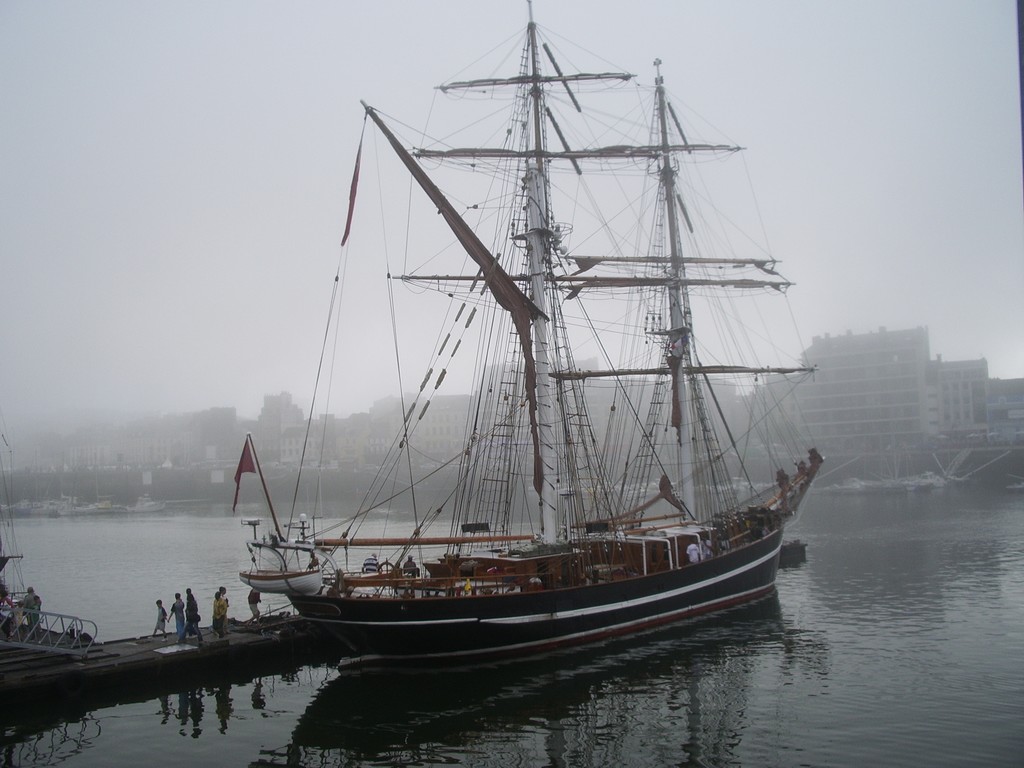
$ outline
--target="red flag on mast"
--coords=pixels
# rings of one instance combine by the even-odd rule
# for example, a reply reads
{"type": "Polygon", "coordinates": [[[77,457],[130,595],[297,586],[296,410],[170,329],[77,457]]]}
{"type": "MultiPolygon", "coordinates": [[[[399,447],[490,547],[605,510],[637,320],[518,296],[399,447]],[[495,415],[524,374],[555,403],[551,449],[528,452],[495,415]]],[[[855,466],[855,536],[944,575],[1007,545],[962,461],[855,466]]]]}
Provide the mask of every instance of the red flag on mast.
{"type": "Polygon", "coordinates": [[[242,474],[247,473],[255,473],[257,471],[250,446],[250,437],[247,436],[245,442],[238,466],[234,477],[236,485],[236,490],[232,510],[234,512],[237,505],[240,488],[240,482],[242,474]]]}
{"type": "Polygon", "coordinates": [[[362,143],[363,139],[361,134],[360,142],[357,151],[357,155],[350,187],[349,204],[345,229],[341,243],[343,247],[346,243],[350,233],[353,216],[360,168],[362,143]]]}

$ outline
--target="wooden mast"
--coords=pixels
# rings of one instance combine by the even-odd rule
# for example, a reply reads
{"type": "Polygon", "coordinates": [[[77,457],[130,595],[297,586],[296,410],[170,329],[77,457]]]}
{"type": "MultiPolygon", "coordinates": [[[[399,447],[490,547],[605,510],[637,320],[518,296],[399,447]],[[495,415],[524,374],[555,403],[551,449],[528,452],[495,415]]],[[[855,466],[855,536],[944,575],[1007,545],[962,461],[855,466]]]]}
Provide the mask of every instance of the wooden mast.
{"type": "Polygon", "coordinates": [[[261,482],[264,493],[271,515],[276,533],[279,539],[284,540],[287,538],[282,531],[279,520],[276,514],[264,475],[251,437],[251,433],[247,433],[246,438],[246,442],[252,455],[255,466],[261,482]]]}

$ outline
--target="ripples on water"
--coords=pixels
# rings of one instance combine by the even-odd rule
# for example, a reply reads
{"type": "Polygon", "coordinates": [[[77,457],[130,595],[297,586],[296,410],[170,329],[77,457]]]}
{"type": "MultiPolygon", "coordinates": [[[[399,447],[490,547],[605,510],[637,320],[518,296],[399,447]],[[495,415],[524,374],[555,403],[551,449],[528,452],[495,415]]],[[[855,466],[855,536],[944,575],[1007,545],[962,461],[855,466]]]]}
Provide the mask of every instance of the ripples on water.
{"type": "MultiPolygon", "coordinates": [[[[308,667],[254,681],[209,680],[199,688],[79,712],[25,711],[4,721],[2,737],[5,765],[125,766],[143,764],[335,766],[379,765],[560,766],[863,766],[1020,765],[1024,747],[1024,499],[949,493],[893,500],[815,497],[791,532],[808,542],[808,563],[780,572],[778,596],[721,615],[648,633],[642,637],[524,660],[469,668],[394,671],[308,667]]],[[[204,594],[224,582],[241,606],[244,591],[231,574],[246,563],[239,520],[224,516],[187,514],[133,521],[42,521],[19,527],[26,568],[52,610],[61,601],[75,602],[100,619],[106,639],[149,631],[151,600],[189,584],[204,594]],[[73,584],[54,579],[61,563],[75,563],[73,584]],[[112,540],[124,541],[115,558],[96,556],[112,540]]]]}

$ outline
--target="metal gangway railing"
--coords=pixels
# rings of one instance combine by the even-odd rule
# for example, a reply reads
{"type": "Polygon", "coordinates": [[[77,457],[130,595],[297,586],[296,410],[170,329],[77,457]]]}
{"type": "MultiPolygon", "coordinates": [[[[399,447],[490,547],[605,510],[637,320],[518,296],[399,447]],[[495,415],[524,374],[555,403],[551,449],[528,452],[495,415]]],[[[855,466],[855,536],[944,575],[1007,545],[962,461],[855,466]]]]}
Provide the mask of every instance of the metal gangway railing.
{"type": "Polygon", "coordinates": [[[12,617],[13,628],[6,640],[0,633],[0,648],[11,646],[34,650],[82,656],[86,656],[95,642],[97,628],[94,622],[69,615],[42,611],[18,609],[12,617]]]}

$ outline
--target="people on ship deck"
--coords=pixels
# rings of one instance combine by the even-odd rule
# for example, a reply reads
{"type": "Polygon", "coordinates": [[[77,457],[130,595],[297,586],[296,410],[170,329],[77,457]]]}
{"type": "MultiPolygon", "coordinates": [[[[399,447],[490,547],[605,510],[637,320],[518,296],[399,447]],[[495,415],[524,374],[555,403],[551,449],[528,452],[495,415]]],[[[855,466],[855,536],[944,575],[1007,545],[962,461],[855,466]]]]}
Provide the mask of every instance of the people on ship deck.
{"type": "Polygon", "coordinates": [[[808,456],[810,463],[812,467],[816,468],[822,464],[824,460],[823,458],[816,448],[812,447],[813,448],[809,449],[808,456]]]}
{"type": "Polygon", "coordinates": [[[786,492],[790,486],[790,478],[783,468],[780,467],[777,472],[776,481],[781,491],[786,492]]]}
{"type": "Polygon", "coordinates": [[[13,629],[14,605],[6,589],[0,587],[0,630],[6,639],[10,639],[13,629]]]}
{"type": "Polygon", "coordinates": [[[686,551],[687,559],[689,563],[697,563],[702,559],[701,554],[701,548],[697,542],[693,541],[687,546],[686,551]]]}
{"type": "Polygon", "coordinates": [[[791,488],[791,481],[784,469],[780,467],[776,476],[776,480],[780,490],[780,496],[781,508],[784,512],[788,512],[789,493],[791,488]]]}
{"type": "Polygon", "coordinates": [[[419,574],[419,570],[412,555],[409,555],[403,566],[403,575],[410,577],[417,577],[419,574]]]}
{"type": "Polygon", "coordinates": [[[362,573],[377,573],[379,570],[379,565],[377,557],[375,553],[368,556],[364,561],[362,567],[362,573]]]}

